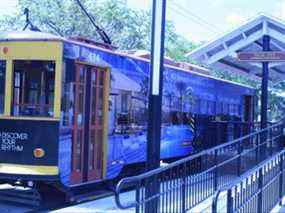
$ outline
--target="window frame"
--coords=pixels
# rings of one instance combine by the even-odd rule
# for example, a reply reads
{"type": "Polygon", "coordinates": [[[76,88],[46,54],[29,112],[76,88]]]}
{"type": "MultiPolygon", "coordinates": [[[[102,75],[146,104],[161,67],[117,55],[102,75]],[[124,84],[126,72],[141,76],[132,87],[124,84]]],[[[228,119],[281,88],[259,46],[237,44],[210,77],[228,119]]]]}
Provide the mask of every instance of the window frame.
{"type": "Polygon", "coordinates": [[[0,42],[0,49],[5,47],[8,51],[6,52],[0,51],[0,60],[6,60],[6,76],[5,95],[5,99],[4,114],[0,116],[1,119],[33,120],[59,121],[61,112],[60,110],[61,102],[61,75],[62,71],[63,59],[64,52],[63,51],[64,42],[61,40],[22,40],[18,40],[8,41],[4,41],[0,42]],[[11,112],[12,101],[13,93],[12,95],[13,69],[13,60],[34,60],[55,61],[55,82],[54,103],[53,110],[54,108],[54,113],[52,117],[41,117],[19,116],[13,116],[11,112]]]}
{"type": "Polygon", "coordinates": [[[19,118],[19,117],[42,118],[53,118],[55,110],[54,97],[52,103],[45,103],[50,100],[50,96],[53,92],[53,97],[55,89],[56,65],[56,60],[25,60],[13,60],[12,63],[13,64],[12,75],[13,76],[11,84],[12,93],[11,112],[11,116],[19,118]],[[50,74],[48,70],[43,70],[45,63],[52,63],[53,67],[53,90],[50,90],[47,82],[50,82],[50,74]],[[42,65],[39,67],[26,67],[24,66],[23,70],[16,70],[16,64],[21,62],[30,64],[35,63],[39,63],[42,65]],[[34,109],[40,113],[38,114],[29,114],[25,115],[20,109],[23,107],[29,107],[34,109]],[[15,84],[16,78],[16,74],[19,74],[20,80],[19,86],[15,84]],[[15,91],[18,90],[20,95],[17,100],[15,97],[15,91]],[[42,98],[44,98],[43,103],[40,103],[42,98]],[[33,75],[38,72],[41,74],[33,75]],[[35,99],[35,102],[30,100],[35,99]],[[36,86],[32,85],[35,84],[36,86]]]}
{"type": "MultiPolygon", "coordinates": [[[[2,94],[3,96],[1,100],[0,98],[0,102],[2,102],[2,110],[1,108],[1,104],[0,107],[0,116],[4,115],[5,111],[6,95],[6,81],[7,65],[7,60],[1,59],[0,58],[0,63],[3,63],[1,62],[5,63],[4,65],[4,69],[2,70],[3,72],[3,83],[4,81],[3,85],[0,80],[0,87],[4,87],[0,89],[3,90],[3,94],[2,94]]],[[[0,97],[1,99],[1,95],[0,93],[0,97]]]]}

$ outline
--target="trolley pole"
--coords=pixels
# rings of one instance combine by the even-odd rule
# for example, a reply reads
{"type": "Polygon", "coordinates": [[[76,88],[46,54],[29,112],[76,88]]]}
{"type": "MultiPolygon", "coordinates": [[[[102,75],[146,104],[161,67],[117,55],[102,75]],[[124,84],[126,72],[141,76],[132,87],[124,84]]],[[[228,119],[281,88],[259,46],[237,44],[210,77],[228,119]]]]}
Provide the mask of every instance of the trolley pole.
{"type": "MultiPolygon", "coordinates": [[[[150,86],[149,96],[148,117],[147,147],[147,153],[146,166],[148,171],[160,167],[160,151],[161,129],[161,113],[162,91],[164,52],[165,19],[166,7],[166,0],[153,0],[152,19],[151,53],[150,86]]],[[[157,177],[152,177],[147,181],[146,186],[146,194],[147,198],[153,197],[155,195],[159,192],[160,184],[157,177]]],[[[145,209],[147,213],[154,213],[159,212],[158,205],[159,201],[159,197],[146,203],[145,209]]]]}

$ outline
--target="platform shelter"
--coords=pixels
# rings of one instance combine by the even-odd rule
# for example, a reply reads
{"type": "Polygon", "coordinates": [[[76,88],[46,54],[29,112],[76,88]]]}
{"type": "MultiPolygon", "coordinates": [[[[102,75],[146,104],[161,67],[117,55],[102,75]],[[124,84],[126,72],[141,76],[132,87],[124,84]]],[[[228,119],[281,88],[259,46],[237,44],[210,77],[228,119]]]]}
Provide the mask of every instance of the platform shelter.
{"type": "Polygon", "coordinates": [[[274,84],[279,82],[285,80],[285,22],[276,18],[261,14],[231,31],[224,34],[186,55],[191,59],[207,65],[214,69],[223,70],[237,74],[244,75],[249,78],[261,81],[261,88],[262,92],[261,99],[261,127],[265,129],[267,122],[268,96],[268,82],[270,81],[274,84]]]}

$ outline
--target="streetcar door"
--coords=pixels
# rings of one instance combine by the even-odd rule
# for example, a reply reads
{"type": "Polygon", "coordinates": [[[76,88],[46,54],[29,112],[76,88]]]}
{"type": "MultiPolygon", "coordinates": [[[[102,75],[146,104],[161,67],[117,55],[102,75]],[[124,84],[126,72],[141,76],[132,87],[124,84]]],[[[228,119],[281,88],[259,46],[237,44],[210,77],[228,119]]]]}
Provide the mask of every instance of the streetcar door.
{"type": "Polygon", "coordinates": [[[76,73],[74,85],[75,102],[74,107],[73,133],[72,140],[73,140],[72,151],[73,158],[72,161],[72,172],[71,181],[73,184],[78,183],[83,183],[84,161],[84,136],[86,131],[85,126],[86,114],[85,103],[87,100],[86,93],[87,71],[87,67],[77,64],[76,67],[76,73]]]}
{"type": "Polygon", "coordinates": [[[104,109],[108,108],[106,99],[107,97],[107,83],[106,79],[107,77],[106,70],[88,65],[76,64],[76,78],[74,86],[75,90],[75,107],[73,133],[73,151],[72,176],[71,180],[73,184],[102,179],[103,175],[103,166],[105,161],[104,148],[105,132],[103,127],[106,125],[107,117],[104,109]]]}
{"type": "Polygon", "coordinates": [[[88,157],[88,181],[102,179],[103,167],[103,142],[104,138],[103,125],[104,95],[105,77],[106,73],[103,69],[91,68],[90,79],[90,106],[89,117],[90,117],[89,121],[88,152],[89,150],[88,157]]]}

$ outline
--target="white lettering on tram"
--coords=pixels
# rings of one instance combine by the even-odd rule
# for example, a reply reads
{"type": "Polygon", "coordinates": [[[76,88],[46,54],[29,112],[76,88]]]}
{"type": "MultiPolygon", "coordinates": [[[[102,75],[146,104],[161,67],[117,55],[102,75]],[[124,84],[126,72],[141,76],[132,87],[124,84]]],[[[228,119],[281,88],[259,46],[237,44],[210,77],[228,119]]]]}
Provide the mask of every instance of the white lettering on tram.
{"type": "Polygon", "coordinates": [[[26,133],[8,132],[0,132],[0,143],[1,141],[0,151],[7,152],[22,152],[24,148],[23,145],[20,145],[17,143],[27,141],[28,139],[28,134],[26,133]]]}

